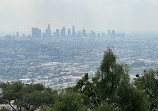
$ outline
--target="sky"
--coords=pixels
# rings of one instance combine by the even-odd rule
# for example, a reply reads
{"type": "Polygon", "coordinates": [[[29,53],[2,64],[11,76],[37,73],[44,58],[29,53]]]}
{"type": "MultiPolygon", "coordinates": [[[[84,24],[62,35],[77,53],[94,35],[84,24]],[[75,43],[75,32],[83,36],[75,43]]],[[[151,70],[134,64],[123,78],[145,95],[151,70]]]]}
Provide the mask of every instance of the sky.
{"type": "Polygon", "coordinates": [[[25,31],[31,31],[31,27],[38,27],[43,30],[47,27],[47,23],[51,25],[52,31],[63,26],[70,27],[74,24],[78,30],[84,28],[88,30],[105,31],[109,29],[114,29],[122,31],[151,31],[158,32],[158,0],[0,0],[0,32],[4,32],[25,31]]]}

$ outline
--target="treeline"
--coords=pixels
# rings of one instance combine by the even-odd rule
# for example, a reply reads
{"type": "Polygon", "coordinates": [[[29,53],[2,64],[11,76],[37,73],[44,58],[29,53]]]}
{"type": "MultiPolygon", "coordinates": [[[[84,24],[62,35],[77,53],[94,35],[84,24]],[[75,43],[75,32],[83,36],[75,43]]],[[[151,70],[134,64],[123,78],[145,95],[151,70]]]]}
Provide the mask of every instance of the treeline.
{"type": "MultiPolygon", "coordinates": [[[[70,87],[62,90],[63,91],[54,91],[49,88],[47,88],[40,84],[25,84],[17,82],[7,83],[2,83],[0,86],[2,90],[0,97],[0,102],[8,104],[16,111],[33,111],[37,110],[44,111],[158,111],[158,72],[154,71],[155,70],[144,71],[144,74],[141,75],[137,74],[135,78],[131,80],[129,76],[129,69],[127,65],[123,64],[118,64],[116,55],[112,51],[109,47],[105,52],[102,62],[97,72],[95,77],[91,79],[89,78],[88,73],[83,76],[77,83],[74,87],[70,87]]],[[[3,111],[8,109],[2,108],[3,111]]]]}

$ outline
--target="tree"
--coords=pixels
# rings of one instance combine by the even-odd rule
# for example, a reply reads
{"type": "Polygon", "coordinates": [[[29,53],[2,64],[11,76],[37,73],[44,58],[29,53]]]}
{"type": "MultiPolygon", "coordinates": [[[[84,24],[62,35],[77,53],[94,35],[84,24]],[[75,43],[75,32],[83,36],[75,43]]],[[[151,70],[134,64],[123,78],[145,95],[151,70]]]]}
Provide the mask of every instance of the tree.
{"type": "Polygon", "coordinates": [[[7,103],[15,110],[21,111],[22,101],[22,95],[23,97],[22,89],[24,84],[23,84],[19,82],[14,82],[10,83],[8,82],[6,83],[2,83],[0,86],[1,89],[2,87],[2,95],[3,101],[4,99],[6,103],[7,103]],[[17,105],[17,109],[15,108],[14,107],[11,103],[11,101],[15,101],[14,102],[13,104],[17,105]]]}
{"type": "Polygon", "coordinates": [[[41,107],[44,105],[53,105],[55,100],[54,100],[56,93],[57,92],[53,91],[49,88],[45,88],[43,85],[39,84],[25,84],[18,82],[14,82],[10,83],[4,83],[0,85],[0,88],[2,88],[2,96],[1,96],[14,110],[19,111],[25,110],[30,111],[32,111],[41,107]],[[13,104],[11,104],[11,101],[13,101],[13,104]],[[14,107],[15,104],[17,108],[14,107]]]}
{"type": "Polygon", "coordinates": [[[75,92],[70,92],[63,90],[58,96],[56,100],[52,111],[83,111],[81,110],[86,111],[84,108],[85,108],[82,103],[81,97],[80,94],[74,93],[75,92]]]}
{"type": "Polygon", "coordinates": [[[108,103],[103,101],[99,106],[98,105],[97,111],[119,111],[121,110],[117,107],[118,106],[113,103],[109,104],[108,103]]]}
{"type": "Polygon", "coordinates": [[[117,92],[117,98],[115,98],[115,104],[116,102],[119,107],[120,107],[121,111],[148,111],[149,109],[149,103],[147,97],[147,96],[143,91],[136,89],[138,88],[133,87],[133,85],[131,84],[127,84],[126,82],[122,82],[117,92]]]}
{"type": "Polygon", "coordinates": [[[36,91],[29,93],[28,92],[25,96],[24,94],[24,101],[25,105],[24,108],[30,111],[32,110],[33,111],[38,108],[40,108],[44,106],[45,105],[50,106],[48,105],[52,106],[55,102],[55,97],[57,94],[56,90],[55,92],[54,90],[53,92],[48,89],[46,89],[42,91],[36,91]]]}
{"type": "Polygon", "coordinates": [[[99,94],[99,96],[103,102],[104,101],[108,103],[108,104],[115,103],[121,110],[122,111],[147,111],[148,109],[148,105],[147,96],[142,92],[138,90],[131,84],[129,80],[129,76],[128,72],[129,70],[127,65],[117,63],[117,58],[110,48],[108,48],[107,51],[105,51],[103,60],[102,61],[101,65],[97,73],[97,86],[99,94]]]}
{"type": "Polygon", "coordinates": [[[106,100],[111,101],[115,100],[116,96],[117,96],[116,94],[122,81],[126,81],[127,83],[128,84],[129,84],[129,80],[128,69],[127,65],[121,65],[117,63],[116,55],[114,54],[110,48],[108,48],[107,51],[105,51],[103,60],[102,61],[101,65],[98,71],[96,76],[97,76],[98,79],[97,84],[98,89],[100,97],[103,99],[101,100],[106,100]]]}
{"type": "Polygon", "coordinates": [[[92,82],[89,82],[89,77],[87,72],[82,78],[82,79],[79,80],[73,90],[74,91],[77,93],[80,93],[82,96],[82,98],[84,102],[84,104],[89,106],[90,107],[94,107],[98,105],[99,104],[99,100],[98,95],[96,90],[95,81],[94,81],[95,79],[92,80],[92,82]]]}
{"type": "Polygon", "coordinates": [[[148,95],[150,103],[150,111],[158,109],[158,78],[157,80],[158,73],[155,71],[151,69],[148,71],[145,70],[143,76],[141,77],[142,76],[137,76],[137,77],[134,84],[135,84],[135,85],[138,89],[143,91],[148,95]]]}

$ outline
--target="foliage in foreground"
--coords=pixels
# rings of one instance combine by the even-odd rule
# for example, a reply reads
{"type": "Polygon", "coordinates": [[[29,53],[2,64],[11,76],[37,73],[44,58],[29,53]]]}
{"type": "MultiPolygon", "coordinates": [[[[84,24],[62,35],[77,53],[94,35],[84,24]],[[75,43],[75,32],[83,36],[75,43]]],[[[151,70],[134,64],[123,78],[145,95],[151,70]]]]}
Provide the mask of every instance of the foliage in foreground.
{"type": "Polygon", "coordinates": [[[129,69],[127,65],[123,64],[118,64],[116,55],[112,51],[112,50],[108,48],[104,55],[102,62],[94,78],[90,79],[87,73],[80,79],[74,87],[66,88],[59,92],[53,91],[49,88],[45,88],[42,84],[28,84],[28,85],[21,83],[17,82],[9,83],[3,83],[0,85],[2,92],[0,98],[0,102],[9,104],[14,110],[19,111],[33,111],[39,109],[42,111],[156,111],[158,108],[158,73],[152,70],[144,71],[144,74],[141,76],[137,75],[131,84],[129,74],[129,69]],[[16,104],[17,108],[14,107],[16,104]]]}

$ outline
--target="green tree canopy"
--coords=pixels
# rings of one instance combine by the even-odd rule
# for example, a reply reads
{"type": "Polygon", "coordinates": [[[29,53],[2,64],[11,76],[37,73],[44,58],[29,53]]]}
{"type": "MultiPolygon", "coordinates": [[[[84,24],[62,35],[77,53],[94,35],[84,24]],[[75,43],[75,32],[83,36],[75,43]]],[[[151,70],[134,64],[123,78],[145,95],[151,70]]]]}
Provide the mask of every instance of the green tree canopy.
{"type": "Polygon", "coordinates": [[[98,79],[97,84],[98,89],[100,97],[104,100],[110,100],[110,101],[116,98],[117,96],[117,92],[122,82],[126,82],[126,84],[129,84],[129,80],[128,69],[127,65],[118,64],[117,62],[117,58],[116,56],[110,48],[108,48],[107,51],[105,51],[103,59],[99,69],[96,76],[97,76],[98,79]]]}
{"type": "Polygon", "coordinates": [[[121,111],[147,111],[148,109],[148,105],[147,96],[142,92],[138,90],[130,83],[129,76],[129,69],[127,65],[117,63],[117,58],[116,56],[110,48],[108,48],[106,52],[105,50],[104,57],[101,64],[96,76],[98,80],[96,84],[97,86],[99,97],[100,97],[102,101],[104,101],[108,103],[113,103],[117,104],[121,111]]]}
{"type": "Polygon", "coordinates": [[[157,76],[158,78],[158,73],[155,71],[151,69],[148,71],[145,70],[143,76],[137,76],[137,79],[135,81],[135,85],[138,89],[143,91],[148,95],[150,103],[150,110],[154,110],[158,109],[158,80],[157,76]]]}
{"type": "Polygon", "coordinates": [[[49,88],[45,88],[43,85],[39,84],[24,84],[20,82],[10,82],[12,83],[6,82],[8,83],[2,83],[0,86],[1,89],[2,87],[2,92],[1,96],[5,102],[9,104],[14,110],[19,111],[25,110],[30,111],[32,110],[33,111],[38,108],[45,104],[50,105],[48,104],[53,105],[55,100],[54,100],[56,93],[49,88]],[[14,105],[18,106],[15,109],[14,105]],[[12,100],[13,104],[11,102],[12,100]]]}
{"type": "Polygon", "coordinates": [[[52,107],[52,111],[86,111],[86,109],[85,109],[86,107],[84,107],[80,94],[78,94],[76,93],[63,90],[58,96],[56,100],[53,109],[52,107]]]}

